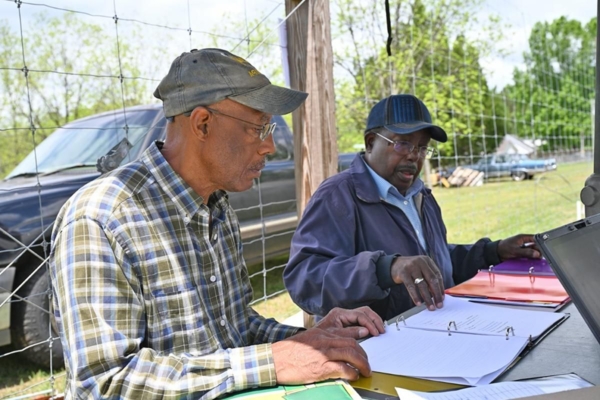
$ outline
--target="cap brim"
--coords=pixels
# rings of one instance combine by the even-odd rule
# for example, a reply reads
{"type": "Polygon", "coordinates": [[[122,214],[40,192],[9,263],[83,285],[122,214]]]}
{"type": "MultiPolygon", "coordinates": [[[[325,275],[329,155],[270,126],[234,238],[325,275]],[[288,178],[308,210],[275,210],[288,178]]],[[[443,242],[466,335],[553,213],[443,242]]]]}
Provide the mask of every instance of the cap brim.
{"type": "Polygon", "coordinates": [[[436,125],[424,122],[418,122],[413,124],[407,123],[400,123],[392,125],[383,126],[388,130],[394,133],[399,134],[409,134],[421,130],[426,130],[431,134],[431,138],[439,142],[447,142],[447,134],[443,129],[436,125]]]}
{"type": "Polygon", "coordinates": [[[256,110],[275,115],[282,115],[290,113],[299,107],[306,99],[308,95],[307,93],[286,88],[270,84],[261,88],[240,95],[230,96],[228,98],[256,110]]]}

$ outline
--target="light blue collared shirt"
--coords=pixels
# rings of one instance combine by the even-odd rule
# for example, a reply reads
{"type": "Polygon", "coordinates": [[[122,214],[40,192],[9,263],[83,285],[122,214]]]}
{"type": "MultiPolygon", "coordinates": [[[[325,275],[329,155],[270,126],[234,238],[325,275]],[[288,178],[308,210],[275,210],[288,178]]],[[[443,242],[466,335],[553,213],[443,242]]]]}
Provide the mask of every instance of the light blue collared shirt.
{"type": "Polygon", "coordinates": [[[390,204],[397,207],[404,212],[411,224],[423,249],[427,252],[427,245],[423,233],[421,220],[414,200],[414,196],[421,191],[424,185],[418,177],[409,188],[404,196],[400,194],[396,187],[380,176],[367,164],[363,156],[363,161],[376,184],[381,199],[390,204]]]}

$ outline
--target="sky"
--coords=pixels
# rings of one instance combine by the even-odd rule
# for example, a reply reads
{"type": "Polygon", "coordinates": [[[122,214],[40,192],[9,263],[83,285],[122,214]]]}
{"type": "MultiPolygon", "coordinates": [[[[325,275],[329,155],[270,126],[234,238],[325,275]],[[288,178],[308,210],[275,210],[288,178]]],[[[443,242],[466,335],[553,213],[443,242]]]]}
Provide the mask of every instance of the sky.
{"type": "Polygon", "coordinates": [[[491,14],[499,15],[502,21],[511,25],[506,35],[506,39],[499,44],[508,50],[509,54],[505,57],[493,57],[483,60],[482,64],[488,73],[488,81],[491,85],[501,88],[512,81],[512,72],[514,68],[523,66],[523,52],[528,51],[528,39],[532,28],[537,21],[551,21],[561,16],[566,16],[572,19],[576,19],[585,24],[597,14],[597,2],[593,0],[486,0],[483,5],[480,14],[480,18],[485,18],[491,14]],[[493,70],[493,74],[488,72],[493,70]]]}
{"type": "MultiPolygon", "coordinates": [[[[190,50],[190,38],[185,29],[191,26],[194,31],[192,37],[192,48],[194,40],[200,37],[207,38],[201,31],[218,32],[225,36],[232,35],[226,21],[221,17],[226,14],[239,21],[251,21],[261,15],[270,14],[264,23],[273,30],[273,35],[277,36],[277,25],[286,12],[283,0],[148,0],[141,2],[137,0],[36,0],[32,3],[45,4],[46,7],[28,5],[26,0],[21,7],[21,14],[25,35],[28,29],[36,29],[32,24],[34,14],[43,10],[51,15],[62,12],[51,7],[55,7],[81,11],[89,14],[109,16],[116,14],[121,18],[130,18],[152,24],[180,27],[182,31],[172,31],[172,36],[176,37],[180,45],[176,50],[169,46],[165,49],[165,59],[171,60],[183,50],[190,50]]],[[[527,40],[532,27],[537,21],[550,21],[563,15],[574,18],[586,23],[596,14],[596,0],[485,0],[480,8],[477,16],[479,20],[485,20],[491,13],[501,17],[503,23],[511,25],[506,31],[506,39],[499,44],[508,54],[502,57],[493,55],[481,61],[489,83],[500,88],[511,82],[513,69],[523,66],[523,52],[528,49],[527,40]]],[[[19,20],[14,0],[0,0],[0,19],[8,19],[13,27],[18,27],[19,20]]],[[[108,29],[113,29],[114,23],[110,18],[101,19],[108,29]]],[[[160,46],[161,36],[147,38],[160,46]]],[[[243,44],[237,51],[242,56],[246,55],[243,44]]],[[[98,18],[91,17],[97,22],[98,18]]]]}

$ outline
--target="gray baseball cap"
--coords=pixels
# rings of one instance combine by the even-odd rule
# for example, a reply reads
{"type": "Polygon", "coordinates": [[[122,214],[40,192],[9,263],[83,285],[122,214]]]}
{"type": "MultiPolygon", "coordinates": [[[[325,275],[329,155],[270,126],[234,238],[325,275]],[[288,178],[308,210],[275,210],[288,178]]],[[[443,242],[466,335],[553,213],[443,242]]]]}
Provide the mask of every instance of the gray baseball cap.
{"type": "Polygon", "coordinates": [[[299,107],[307,97],[307,93],[274,85],[261,73],[246,60],[225,50],[214,48],[207,48],[183,53],[173,61],[168,73],[162,80],[154,92],[154,96],[163,101],[164,114],[168,118],[191,111],[196,107],[210,105],[228,98],[256,110],[270,114],[281,115],[289,113],[299,107]]]}

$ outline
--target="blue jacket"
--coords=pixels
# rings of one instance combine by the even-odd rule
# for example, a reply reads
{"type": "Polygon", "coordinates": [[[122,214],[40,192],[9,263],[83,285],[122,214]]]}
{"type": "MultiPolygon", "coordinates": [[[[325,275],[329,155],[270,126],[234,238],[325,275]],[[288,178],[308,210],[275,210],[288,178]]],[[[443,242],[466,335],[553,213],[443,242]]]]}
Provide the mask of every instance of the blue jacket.
{"type": "Polygon", "coordinates": [[[290,259],[284,271],[284,282],[294,302],[307,312],[324,317],[333,307],[353,308],[368,305],[385,320],[389,319],[414,306],[404,285],[397,285],[392,281],[390,269],[392,261],[398,256],[428,255],[437,263],[444,277],[445,288],[472,278],[478,270],[500,262],[497,255],[497,243],[485,238],[472,245],[448,245],[441,211],[430,190],[425,188],[418,194],[416,203],[420,209],[423,231],[429,252],[425,252],[419,242],[410,221],[400,209],[383,201],[380,197],[377,187],[359,153],[353,161],[349,169],[334,176],[322,183],[309,202],[292,240],[290,259]]]}

